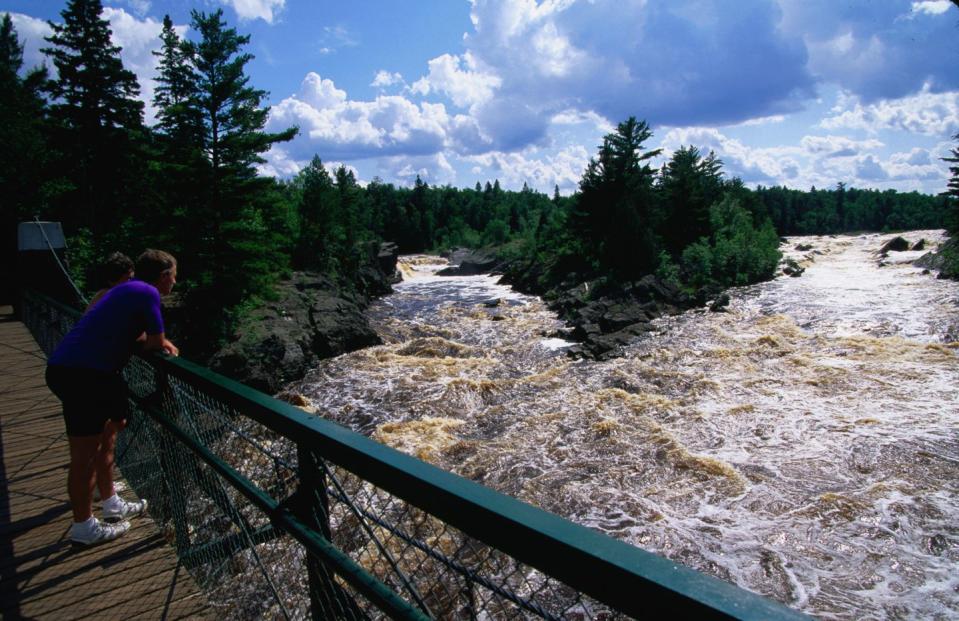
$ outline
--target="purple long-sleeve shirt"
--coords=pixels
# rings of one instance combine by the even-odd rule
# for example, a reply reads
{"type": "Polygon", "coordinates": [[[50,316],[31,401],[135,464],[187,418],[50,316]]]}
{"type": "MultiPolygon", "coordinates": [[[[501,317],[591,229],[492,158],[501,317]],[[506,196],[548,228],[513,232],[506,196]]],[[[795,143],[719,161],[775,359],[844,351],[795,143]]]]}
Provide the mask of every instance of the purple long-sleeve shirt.
{"type": "Polygon", "coordinates": [[[88,311],[64,338],[48,360],[49,365],[87,368],[110,372],[115,372],[124,366],[134,350],[134,345],[140,334],[154,335],[164,333],[159,292],[154,286],[142,281],[132,280],[114,287],[88,311]]]}

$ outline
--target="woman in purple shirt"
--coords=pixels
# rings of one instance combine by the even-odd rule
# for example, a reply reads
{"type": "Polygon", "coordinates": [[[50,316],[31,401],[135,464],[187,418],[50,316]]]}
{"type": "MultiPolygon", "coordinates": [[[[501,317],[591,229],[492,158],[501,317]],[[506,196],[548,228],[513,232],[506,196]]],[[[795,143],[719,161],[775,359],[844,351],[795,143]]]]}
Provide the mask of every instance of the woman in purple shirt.
{"type": "Polygon", "coordinates": [[[80,545],[92,545],[117,538],[130,528],[126,518],[142,514],[146,507],[146,501],[126,502],[115,493],[112,477],[116,432],[124,426],[127,413],[127,388],[120,372],[134,351],[162,351],[178,356],[178,350],[165,336],[159,296],[169,294],[176,281],[176,261],[170,254],[157,250],[146,250],[137,260],[135,273],[137,278],[113,287],[88,311],[65,337],[48,360],[46,379],[51,391],[62,401],[70,452],[68,490],[74,521],[70,531],[70,541],[80,545]],[[103,517],[117,523],[100,523],[92,514],[92,496],[95,483],[103,499],[103,517]]]}

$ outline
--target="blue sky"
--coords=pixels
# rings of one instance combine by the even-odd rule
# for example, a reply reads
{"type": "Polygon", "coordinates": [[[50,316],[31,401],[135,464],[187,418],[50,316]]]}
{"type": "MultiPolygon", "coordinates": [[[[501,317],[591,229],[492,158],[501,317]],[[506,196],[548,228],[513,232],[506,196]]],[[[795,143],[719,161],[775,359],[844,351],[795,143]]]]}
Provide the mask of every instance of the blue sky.
{"type": "MultiPolygon", "coordinates": [[[[150,123],[155,58],[161,19],[167,13],[189,38],[190,9],[209,12],[223,7],[228,23],[251,37],[251,83],[270,92],[270,129],[299,125],[300,136],[268,153],[264,174],[291,176],[317,154],[330,166],[345,164],[361,179],[410,184],[418,174],[429,183],[465,186],[498,178],[506,188],[573,191],[603,135],[630,115],[649,121],[655,132],[647,147],[662,147],[666,155],[683,144],[718,153],[727,175],[740,177],[748,184],[830,187],[841,181],[850,186],[937,193],[945,189],[949,171],[941,160],[954,145],[959,122],[959,10],[947,0],[379,0],[336,2],[316,0],[103,0],[125,64],[139,75],[150,123]]],[[[58,20],[65,0],[0,0],[0,11],[12,13],[29,65],[39,64],[47,20],[58,20]]]]}

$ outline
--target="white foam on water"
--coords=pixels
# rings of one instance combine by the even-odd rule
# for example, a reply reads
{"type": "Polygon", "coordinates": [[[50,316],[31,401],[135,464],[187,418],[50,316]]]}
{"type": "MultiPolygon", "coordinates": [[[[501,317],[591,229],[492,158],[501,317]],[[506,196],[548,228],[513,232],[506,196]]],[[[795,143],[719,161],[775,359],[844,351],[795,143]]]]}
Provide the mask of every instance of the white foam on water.
{"type": "MultiPolygon", "coordinates": [[[[566,359],[567,341],[546,337],[563,325],[537,298],[512,292],[493,276],[445,277],[435,275],[443,262],[418,258],[410,278],[370,308],[373,324],[391,332],[390,344],[325,361],[298,388],[334,419],[369,434],[384,423],[441,418],[462,422],[449,430],[455,451],[430,453],[438,465],[639,546],[826,619],[946,618],[959,616],[959,522],[959,350],[950,344],[959,312],[959,283],[939,280],[910,264],[918,252],[877,254],[890,235],[790,237],[783,249],[807,268],[805,274],[732,290],[728,313],[692,312],[656,321],[658,332],[636,340],[621,358],[602,362],[566,359]]],[[[901,234],[912,243],[923,237],[932,247],[944,238],[941,230],[901,234]]]]}

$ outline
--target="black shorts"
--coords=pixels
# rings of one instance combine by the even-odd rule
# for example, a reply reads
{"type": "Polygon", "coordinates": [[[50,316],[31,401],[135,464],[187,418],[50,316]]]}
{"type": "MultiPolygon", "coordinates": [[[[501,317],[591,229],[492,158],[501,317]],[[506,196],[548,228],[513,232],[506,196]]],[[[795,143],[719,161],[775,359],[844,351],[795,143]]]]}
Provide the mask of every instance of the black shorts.
{"type": "Polygon", "coordinates": [[[120,374],[84,368],[49,365],[46,370],[46,382],[51,391],[60,399],[63,405],[63,412],[68,436],[86,436],[97,435],[101,433],[107,420],[119,421],[125,419],[128,413],[127,395],[128,391],[126,383],[120,374]]]}

